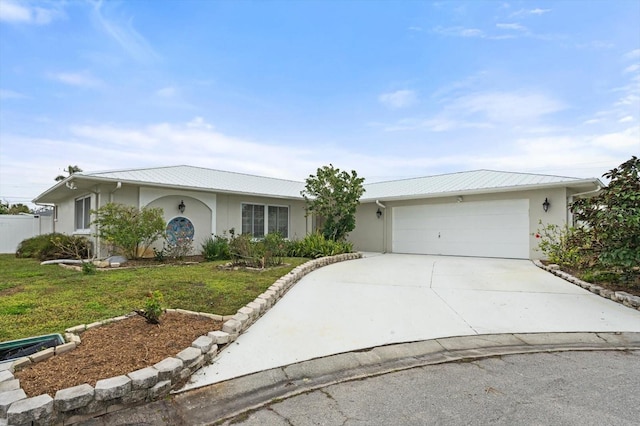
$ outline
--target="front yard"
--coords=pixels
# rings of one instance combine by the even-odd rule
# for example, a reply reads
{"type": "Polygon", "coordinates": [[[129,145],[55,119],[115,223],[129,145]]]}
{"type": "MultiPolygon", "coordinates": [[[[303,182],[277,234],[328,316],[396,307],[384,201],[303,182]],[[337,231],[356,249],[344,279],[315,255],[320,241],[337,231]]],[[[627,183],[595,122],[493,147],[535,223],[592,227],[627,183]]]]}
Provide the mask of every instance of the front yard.
{"type": "Polygon", "coordinates": [[[284,266],[260,271],[254,270],[226,270],[216,267],[224,262],[206,262],[190,265],[175,265],[102,271],[89,275],[55,265],[41,266],[39,261],[32,259],[19,259],[12,255],[0,255],[0,341],[4,341],[51,333],[63,333],[66,328],[125,314],[143,307],[147,293],[151,290],[158,290],[164,295],[164,308],[177,308],[223,315],[231,315],[263,292],[277,279],[307,260],[302,258],[286,258],[284,266]]]}

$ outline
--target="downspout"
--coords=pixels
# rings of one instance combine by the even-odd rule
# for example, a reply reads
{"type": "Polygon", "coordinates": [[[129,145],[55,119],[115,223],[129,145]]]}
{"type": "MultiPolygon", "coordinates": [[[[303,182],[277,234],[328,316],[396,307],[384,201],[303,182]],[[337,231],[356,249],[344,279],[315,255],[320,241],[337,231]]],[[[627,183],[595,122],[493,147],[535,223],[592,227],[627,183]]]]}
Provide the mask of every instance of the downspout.
{"type": "MultiPolygon", "coordinates": [[[[382,253],[386,253],[387,251],[387,216],[385,213],[383,216],[383,237],[382,235],[383,243],[383,248],[382,253]]],[[[375,202],[379,207],[386,210],[386,206],[376,199],[375,202]]]]}
{"type": "MultiPolygon", "coordinates": [[[[584,192],[570,195],[568,198],[568,202],[567,206],[569,206],[574,202],[574,198],[577,197],[587,195],[592,195],[596,194],[602,190],[602,188],[599,184],[595,190],[593,190],[584,192]]],[[[567,223],[571,222],[571,226],[573,226],[574,225],[573,216],[571,213],[569,208],[567,208],[567,223]]]]}
{"type": "Polygon", "coordinates": [[[109,197],[109,202],[113,202],[113,194],[122,187],[122,182],[120,181],[118,181],[115,188],[111,191],[110,190],[109,197]]]}

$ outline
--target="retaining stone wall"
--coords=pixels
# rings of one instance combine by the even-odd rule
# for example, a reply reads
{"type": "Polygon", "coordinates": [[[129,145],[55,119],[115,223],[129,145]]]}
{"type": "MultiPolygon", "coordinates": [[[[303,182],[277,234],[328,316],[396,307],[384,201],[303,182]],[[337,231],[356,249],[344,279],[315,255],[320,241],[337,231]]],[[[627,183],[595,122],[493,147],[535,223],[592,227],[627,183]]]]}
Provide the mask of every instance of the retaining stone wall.
{"type": "Polygon", "coordinates": [[[633,309],[640,310],[640,297],[632,295],[623,291],[615,291],[581,280],[574,276],[559,269],[559,266],[554,264],[545,265],[539,260],[534,260],[534,264],[539,267],[574,284],[579,286],[601,296],[622,304],[633,309]]]}
{"type": "Polygon", "coordinates": [[[350,253],[308,261],[295,268],[277,281],[253,301],[238,310],[235,315],[226,316],[175,309],[165,310],[207,317],[224,322],[222,329],[197,338],[190,347],[154,365],[120,376],[99,380],[95,387],[85,384],[61,390],[52,398],[46,394],[28,398],[12,373],[28,365],[71,350],[81,343],[80,332],[115,321],[124,320],[135,313],[85,325],[81,325],[67,329],[65,333],[66,344],[44,350],[0,367],[0,426],[45,425],[68,425],[78,423],[108,413],[161,398],[169,394],[173,387],[183,382],[197,370],[214,359],[220,346],[233,341],[283,296],[287,290],[307,274],[320,267],[343,261],[361,258],[362,253],[350,253]]]}

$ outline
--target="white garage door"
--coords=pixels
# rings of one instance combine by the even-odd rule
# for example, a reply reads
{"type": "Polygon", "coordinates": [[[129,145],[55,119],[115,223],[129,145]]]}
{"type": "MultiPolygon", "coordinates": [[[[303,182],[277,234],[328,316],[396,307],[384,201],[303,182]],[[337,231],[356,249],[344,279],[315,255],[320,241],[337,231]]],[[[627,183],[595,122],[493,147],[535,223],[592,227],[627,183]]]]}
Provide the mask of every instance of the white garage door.
{"type": "Polygon", "coordinates": [[[514,258],[529,258],[529,200],[524,199],[478,202],[469,202],[393,207],[393,225],[392,251],[398,253],[454,255],[467,256],[514,258]]]}

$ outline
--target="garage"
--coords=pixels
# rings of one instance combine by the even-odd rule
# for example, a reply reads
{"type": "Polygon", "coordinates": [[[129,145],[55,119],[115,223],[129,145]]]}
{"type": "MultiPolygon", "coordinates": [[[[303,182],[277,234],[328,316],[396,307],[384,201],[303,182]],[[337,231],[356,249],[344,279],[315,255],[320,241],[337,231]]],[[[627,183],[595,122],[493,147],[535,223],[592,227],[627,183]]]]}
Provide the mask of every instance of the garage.
{"type": "Polygon", "coordinates": [[[524,199],[503,200],[468,202],[464,201],[444,204],[427,204],[392,207],[392,251],[396,253],[511,258],[529,259],[529,199],[524,199]]]}

